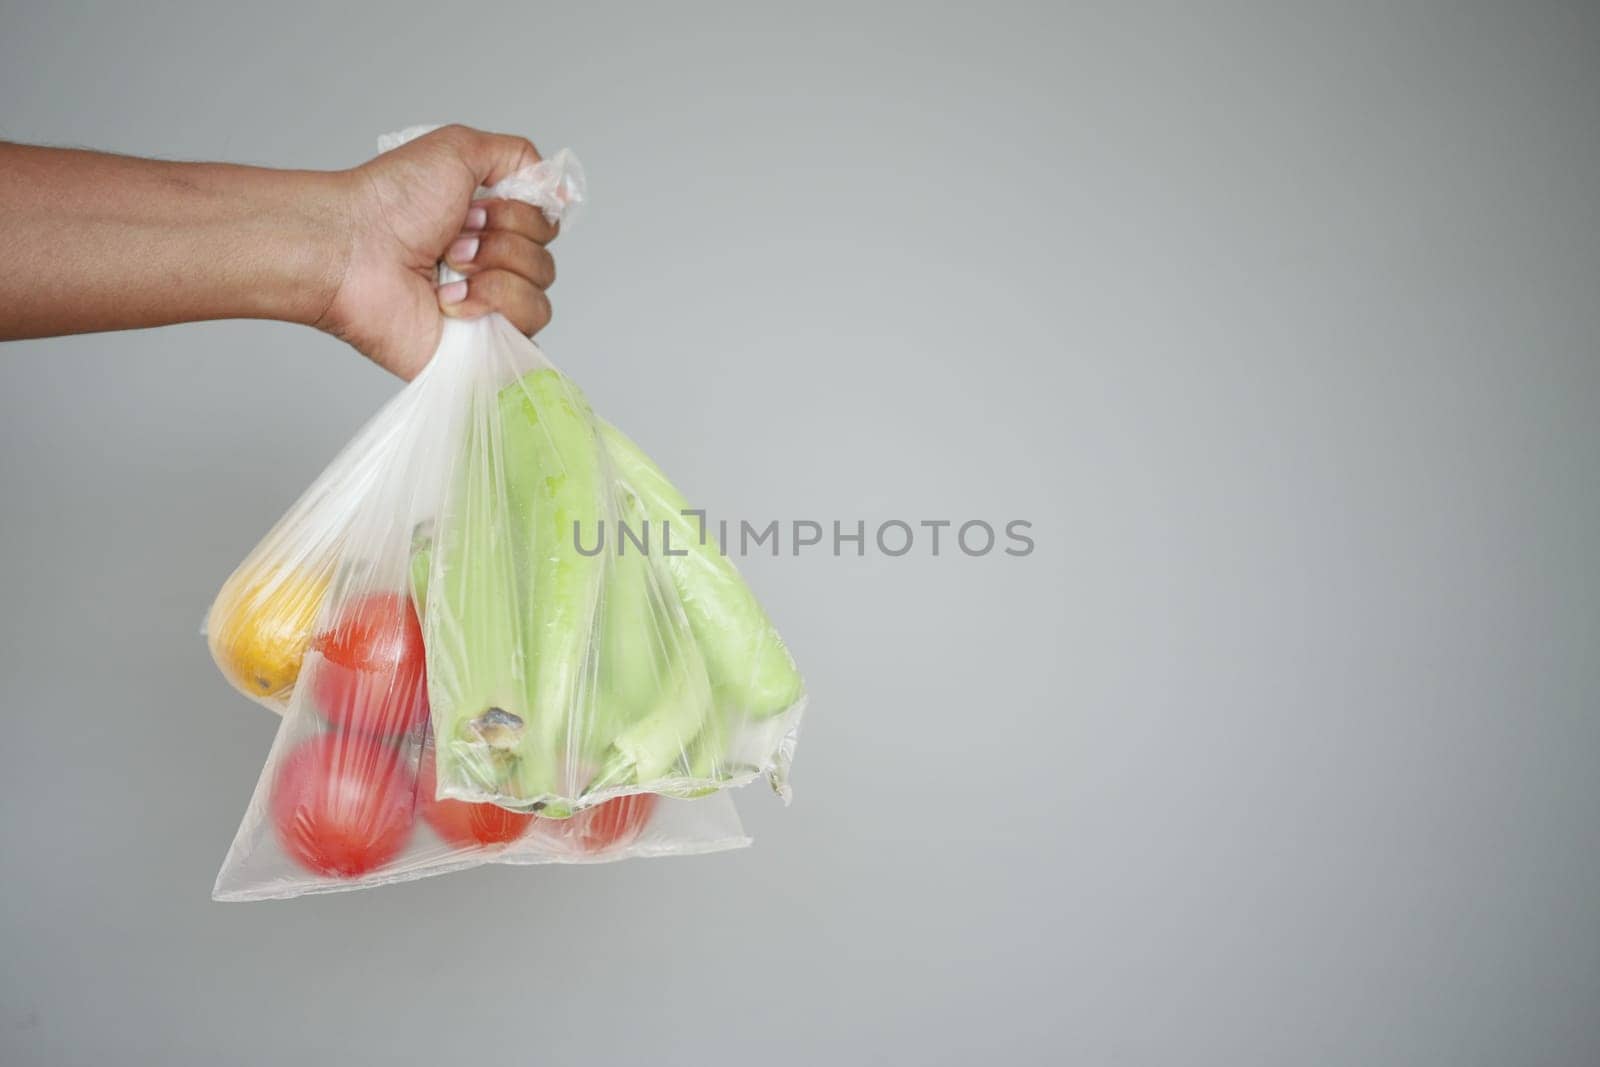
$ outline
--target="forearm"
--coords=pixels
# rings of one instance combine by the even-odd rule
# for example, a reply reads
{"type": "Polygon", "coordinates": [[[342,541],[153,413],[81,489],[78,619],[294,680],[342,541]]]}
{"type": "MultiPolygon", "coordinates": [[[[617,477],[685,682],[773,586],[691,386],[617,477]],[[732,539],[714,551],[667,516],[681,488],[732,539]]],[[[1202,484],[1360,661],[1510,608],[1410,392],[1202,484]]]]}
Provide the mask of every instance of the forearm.
{"type": "Polygon", "coordinates": [[[7,263],[0,275],[0,339],[142,327],[208,319],[247,317],[314,323],[329,306],[345,268],[349,246],[347,175],[195,163],[172,163],[71,150],[0,144],[0,238],[7,263]]]}

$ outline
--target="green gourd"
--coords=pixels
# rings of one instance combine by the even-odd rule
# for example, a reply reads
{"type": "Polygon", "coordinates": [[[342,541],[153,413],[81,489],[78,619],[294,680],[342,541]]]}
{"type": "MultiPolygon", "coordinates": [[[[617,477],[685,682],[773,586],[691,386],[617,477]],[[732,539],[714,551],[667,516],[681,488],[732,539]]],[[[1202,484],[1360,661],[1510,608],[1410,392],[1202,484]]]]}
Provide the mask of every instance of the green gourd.
{"type": "Polygon", "coordinates": [[[585,719],[586,669],[605,562],[579,553],[573,539],[574,521],[592,529],[604,514],[599,447],[589,406],[578,388],[554,369],[540,369],[501,390],[493,408],[471,419],[455,494],[438,526],[424,627],[441,793],[555,815],[569,813],[560,798],[578,791],[576,754],[566,743],[585,719]]]}
{"type": "Polygon", "coordinates": [[[716,538],[707,537],[702,544],[700,524],[682,495],[642,450],[614,426],[600,420],[598,432],[619,481],[636,496],[657,538],[665,525],[670,531],[670,555],[658,544],[651,547],[670,574],[704,662],[718,708],[732,720],[769,718],[791,708],[803,695],[803,681],[783,641],[756,598],[728,558],[720,553],[716,538]]]}

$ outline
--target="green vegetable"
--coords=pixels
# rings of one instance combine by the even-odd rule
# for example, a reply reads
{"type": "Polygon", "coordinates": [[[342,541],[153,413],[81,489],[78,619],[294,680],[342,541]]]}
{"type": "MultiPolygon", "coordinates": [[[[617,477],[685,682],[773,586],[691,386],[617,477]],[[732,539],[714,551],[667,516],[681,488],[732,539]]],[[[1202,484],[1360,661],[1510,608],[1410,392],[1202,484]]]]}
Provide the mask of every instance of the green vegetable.
{"type": "Polygon", "coordinates": [[[684,514],[690,505],[655,464],[623,433],[604,421],[599,421],[600,438],[620,480],[637,498],[657,537],[665,524],[669,528],[672,553],[688,550],[684,555],[667,555],[659,544],[652,546],[654,555],[668,570],[705,663],[717,707],[729,716],[756,720],[779,714],[800,700],[804,684],[789,652],[755,596],[713,538],[701,539],[700,524],[694,516],[684,514]]]}
{"type": "Polygon", "coordinates": [[[636,532],[643,531],[647,520],[636,496],[625,489],[617,489],[613,528],[607,551],[608,568],[601,633],[594,739],[601,742],[599,770],[588,788],[592,791],[627,784],[647,785],[663,777],[709,777],[709,772],[696,775],[689,756],[697,738],[705,734],[713,700],[704,664],[670,579],[657,556],[647,555],[630,543],[626,550],[614,523],[623,523],[636,532]]]}
{"type": "Polygon", "coordinates": [[[551,368],[532,372],[500,394],[501,430],[506,452],[506,492],[523,559],[528,557],[526,649],[531,660],[528,700],[531,717],[516,746],[516,773],[512,795],[530,801],[553,795],[569,795],[577,791],[576,745],[569,746],[590,716],[584,700],[585,674],[605,568],[604,558],[580,554],[573,538],[576,524],[593,529],[609,509],[602,488],[600,451],[589,403],[575,384],[551,368]]]}
{"type": "Polygon", "coordinates": [[[495,417],[478,410],[469,421],[457,478],[431,544],[413,556],[413,589],[425,607],[422,615],[430,704],[436,744],[437,772],[442,796],[501,793],[509,762],[501,751],[488,745],[471,724],[492,707],[520,715],[527,711],[525,670],[520,638],[522,597],[515,581],[501,470],[503,465],[495,417]],[[425,565],[431,573],[425,580],[417,572],[425,565]],[[418,565],[417,559],[426,556],[430,563],[418,565]]]}
{"type": "Polygon", "coordinates": [[[552,801],[573,791],[577,772],[565,743],[587,717],[581,695],[605,560],[580,554],[572,541],[574,521],[593,530],[604,513],[599,450],[588,405],[579,389],[553,369],[541,369],[500,391],[493,416],[472,418],[458,497],[439,526],[425,633],[440,782],[464,782],[482,799],[557,816],[568,811],[552,801]]]}
{"type": "Polygon", "coordinates": [[[660,786],[665,791],[697,796],[744,769],[727,767],[730,743],[742,722],[769,720],[800,700],[804,687],[787,650],[749,588],[713,542],[701,545],[699,527],[678,491],[632,441],[594,417],[580,390],[555,370],[544,368],[501,390],[489,411],[474,413],[451,495],[432,538],[420,533],[413,550],[412,585],[423,619],[441,793],[559,817],[570,814],[577,795],[620,786],[660,786]],[[651,539],[648,555],[620,538],[619,521],[651,539]],[[577,545],[593,546],[604,519],[605,550],[587,556],[577,545]],[[661,539],[669,527],[672,555],[661,539]]]}
{"type": "Polygon", "coordinates": [[[431,523],[414,531],[411,549],[410,578],[414,605],[420,620],[425,617],[428,585],[431,575],[433,550],[431,527],[431,523]]]}

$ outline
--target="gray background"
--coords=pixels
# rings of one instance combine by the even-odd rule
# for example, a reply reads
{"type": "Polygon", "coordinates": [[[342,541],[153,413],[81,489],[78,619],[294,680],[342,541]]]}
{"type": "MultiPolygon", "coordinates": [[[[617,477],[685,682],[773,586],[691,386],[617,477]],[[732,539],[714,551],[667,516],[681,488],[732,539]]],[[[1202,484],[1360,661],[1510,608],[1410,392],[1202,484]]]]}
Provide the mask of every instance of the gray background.
{"type": "Polygon", "coordinates": [[[741,804],[758,844],[743,853],[582,869],[487,869],[371,892],[264,905],[214,905],[207,895],[276,723],[227,689],[195,632],[203,608],[232,566],[396,383],[328,338],[281,324],[225,323],[0,348],[0,704],[0,1062],[31,1063],[912,1062],[1590,1064],[1600,1061],[1600,568],[1600,310],[1600,17],[1576,4],[1422,5],[923,10],[479,3],[362,13],[283,5],[6,6],[0,31],[0,136],[175,157],[333,168],[357,162],[380,131],[455,119],[579,148],[593,179],[590,217],[556,246],[562,273],[545,347],[702,502],[750,518],[1031,518],[1039,545],[1032,557],[756,558],[744,566],[806,668],[813,696],[789,810],[756,789],[741,804]]]}

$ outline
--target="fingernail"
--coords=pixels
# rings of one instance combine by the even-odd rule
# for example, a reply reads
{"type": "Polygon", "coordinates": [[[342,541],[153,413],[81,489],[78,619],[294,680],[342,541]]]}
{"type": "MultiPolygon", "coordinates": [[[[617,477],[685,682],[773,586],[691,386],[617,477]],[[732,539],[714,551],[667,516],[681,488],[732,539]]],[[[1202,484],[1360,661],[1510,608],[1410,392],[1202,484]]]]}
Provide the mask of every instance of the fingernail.
{"type": "Polygon", "coordinates": [[[453,304],[460,303],[467,296],[468,283],[464,280],[459,280],[441,286],[438,290],[438,296],[441,303],[446,304],[453,304]]]}
{"type": "Polygon", "coordinates": [[[474,235],[469,237],[460,237],[451,244],[447,250],[446,255],[447,260],[454,263],[466,263],[472,261],[475,256],[480,244],[480,239],[474,235]]]}
{"type": "Polygon", "coordinates": [[[466,222],[463,228],[468,230],[483,229],[487,223],[487,209],[480,207],[474,207],[469,209],[466,216],[466,222]]]}

